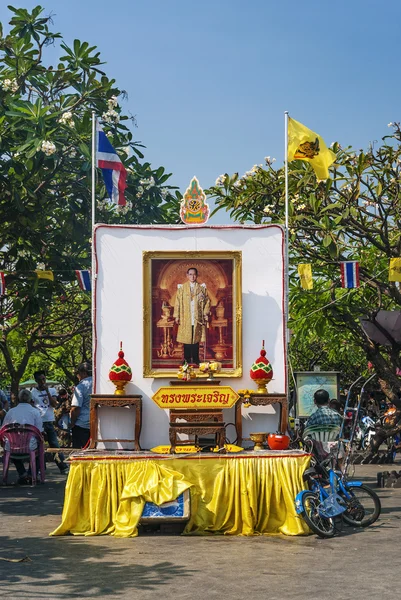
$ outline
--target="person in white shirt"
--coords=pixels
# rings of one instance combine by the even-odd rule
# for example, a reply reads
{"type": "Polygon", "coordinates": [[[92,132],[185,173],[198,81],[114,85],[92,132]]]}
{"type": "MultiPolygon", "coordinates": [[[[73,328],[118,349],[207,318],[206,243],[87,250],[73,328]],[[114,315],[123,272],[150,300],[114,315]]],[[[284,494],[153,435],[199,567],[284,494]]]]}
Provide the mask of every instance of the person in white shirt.
{"type": "MultiPolygon", "coordinates": [[[[23,388],[19,393],[17,406],[8,411],[4,418],[3,425],[17,423],[21,425],[34,425],[39,431],[43,431],[43,425],[39,410],[31,405],[32,397],[31,392],[23,388]]],[[[23,460],[17,459],[12,459],[19,476],[19,484],[29,483],[28,478],[30,474],[26,472],[23,460]]],[[[36,439],[32,438],[31,441],[31,450],[36,450],[38,443],[36,439]]],[[[39,469],[39,462],[37,458],[37,472],[39,469]]]]}
{"type": "MultiPolygon", "coordinates": [[[[48,443],[51,448],[60,448],[54,424],[54,410],[58,405],[56,388],[47,386],[45,372],[41,370],[34,373],[34,378],[37,383],[37,387],[31,390],[34,405],[39,411],[42,418],[44,432],[46,436],[48,443]]],[[[56,457],[56,463],[61,473],[62,472],[68,472],[68,466],[64,461],[64,455],[60,452],[58,455],[58,462],[56,457]]]]}

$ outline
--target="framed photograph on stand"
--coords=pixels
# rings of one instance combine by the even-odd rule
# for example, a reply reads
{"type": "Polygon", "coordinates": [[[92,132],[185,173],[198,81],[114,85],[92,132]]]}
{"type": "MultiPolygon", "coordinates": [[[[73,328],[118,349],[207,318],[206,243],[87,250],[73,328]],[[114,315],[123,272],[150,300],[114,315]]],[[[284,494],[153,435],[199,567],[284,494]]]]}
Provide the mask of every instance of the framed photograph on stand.
{"type": "Polygon", "coordinates": [[[201,251],[181,252],[144,251],[143,256],[143,270],[144,360],[144,377],[174,377],[185,358],[185,345],[197,344],[197,362],[216,361],[221,362],[222,368],[219,377],[240,377],[242,373],[242,309],[241,270],[242,256],[240,251],[201,251]],[[194,327],[186,327],[190,308],[195,312],[194,327]]]}

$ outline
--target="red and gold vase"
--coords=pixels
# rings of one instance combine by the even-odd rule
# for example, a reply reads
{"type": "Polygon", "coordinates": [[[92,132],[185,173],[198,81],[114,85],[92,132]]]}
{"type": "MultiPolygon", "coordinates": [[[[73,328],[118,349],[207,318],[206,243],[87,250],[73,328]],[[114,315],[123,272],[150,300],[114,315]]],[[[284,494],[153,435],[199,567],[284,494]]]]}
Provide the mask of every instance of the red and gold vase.
{"type": "Polygon", "coordinates": [[[125,387],[128,382],[132,380],[132,372],[131,368],[127,362],[124,358],[124,353],[122,349],[122,342],[120,342],[120,349],[117,360],[113,364],[110,370],[109,374],[109,378],[116,387],[115,395],[125,395],[125,387]]]}
{"type": "Polygon", "coordinates": [[[250,372],[250,377],[258,386],[256,393],[262,394],[266,394],[268,393],[266,385],[273,377],[273,371],[272,367],[270,363],[266,357],[266,352],[264,348],[264,340],[263,340],[259,358],[253,363],[250,372]]]}

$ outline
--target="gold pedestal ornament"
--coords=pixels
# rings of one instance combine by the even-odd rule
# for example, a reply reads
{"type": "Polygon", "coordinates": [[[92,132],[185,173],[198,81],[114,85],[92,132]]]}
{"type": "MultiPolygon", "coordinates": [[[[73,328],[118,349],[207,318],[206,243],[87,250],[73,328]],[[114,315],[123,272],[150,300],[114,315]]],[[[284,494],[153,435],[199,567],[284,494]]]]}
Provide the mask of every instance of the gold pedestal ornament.
{"type": "Polygon", "coordinates": [[[255,393],[263,395],[264,394],[268,394],[267,385],[267,383],[271,380],[266,378],[262,378],[260,379],[254,379],[255,383],[258,385],[258,389],[253,393],[255,393]]]}
{"type": "Polygon", "coordinates": [[[254,449],[254,451],[261,451],[265,450],[264,443],[265,443],[267,439],[268,433],[262,433],[258,432],[260,433],[250,433],[250,437],[253,442],[255,442],[254,449]]]}
{"type": "Polygon", "coordinates": [[[116,389],[114,393],[114,395],[125,395],[125,389],[127,382],[128,381],[121,381],[111,380],[114,385],[115,385],[116,389]]]}

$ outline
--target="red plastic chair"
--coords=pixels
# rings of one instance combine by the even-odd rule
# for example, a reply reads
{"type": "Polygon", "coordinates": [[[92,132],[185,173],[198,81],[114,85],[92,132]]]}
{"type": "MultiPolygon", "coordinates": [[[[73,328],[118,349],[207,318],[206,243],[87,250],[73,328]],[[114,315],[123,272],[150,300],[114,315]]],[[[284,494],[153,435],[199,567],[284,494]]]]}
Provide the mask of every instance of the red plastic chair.
{"type": "Polygon", "coordinates": [[[29,425],[21,425],[17,423],[4,425],[0,430],[0,443],[3,447],[4,451],[3,460],[3,484],[7,483],[8,472],[10,459],[29,459],[32,477],[32,485],[36,485],[37,474],[36,469],[36,457],[39,456],[40,474],[41,483],[45,482],[45,464],[44,441],[42,434],[35,426],[29,425]],[[36,450],[30,450],[30,439],[35,438],[38,442],[38,446],[36,450]]]}

